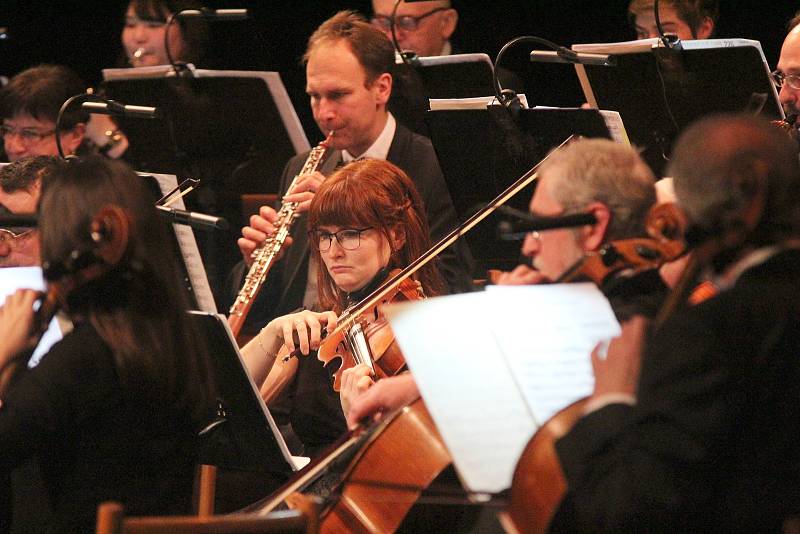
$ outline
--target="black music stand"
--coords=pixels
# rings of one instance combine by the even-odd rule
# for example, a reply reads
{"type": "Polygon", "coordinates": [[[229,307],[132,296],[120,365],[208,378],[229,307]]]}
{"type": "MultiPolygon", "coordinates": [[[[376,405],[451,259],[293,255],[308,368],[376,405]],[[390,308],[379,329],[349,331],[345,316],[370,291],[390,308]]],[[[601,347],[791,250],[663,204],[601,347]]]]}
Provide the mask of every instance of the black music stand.
{"type": "Polygon", "coordinates": [[[226,277],[240,257],[236,242],[239,228],[244,225],[246,216],[241,212],[241,195],[247,193],[276,193],[283,167],[292,156],[308,149],[309,144],[278,73],[264,72],[195,70],[192,76],[176,77],[168,66],[157,67],[103,70],[105,96],[125,104],[155,106],[163,114],[162,118],[147,120],[121,117],[118,124],[128,137],[131,146],[123,156],[136,169],[143,172],[173,174],[202,180],[200,188],[185,199],[189,209],[226,218],[232,229],[197,236],[209,280],[218,300],[223,296],[226,277]]]}
{"type": "Polygon", "coordinates": [[[642,41],[572,46],[575,51],[612,54],[616,63],[614,67],[575,65],[587,100],[592,106],[619,111],[632,143],[644,148],[644,157],[659,176],[664,168],[674,140],[683,129],[696,119],[714,112],[754,112],[772,119],[784,118],[776,90],[769,77],[769,68],[758,41],[739,39],[723,39],[682,41],[682,50],[666,49],[657,38],[642,41]]]}
{"type": "MultiPolygon", "coordinates": [[[[597,110],[548,108],[519,110],[515,115],[500,106],[490,106],[485,109],[457,109],[429,111],[427,117],[432,140],[459,219],[463,221],[504,190],[558,145],[571,135],[590,137],[612,138],[603,118],[597,110]]],[[[482,277],[488,268],[511,269],[517,264],[520,253],[520,242],[500,241],[496,234],[497,223],[503,218],[495,213],[465,236],[475,258],[478,277],[482,277]]],[[[507,204],[526,211],[534,189],[530,185],[507,204]]]]}
{"type": "MultiPolygon", "coordinates": [[[[268,409],[261,398],[258,390],[247,371],[224,316],[199,312],[189,312],[206,343],[215,376],[217,392],[221,410],[218,420],[204,434],[204,444],[200,462],[218,466],[227,475],[226,482],[235,479],[236,492],[254,491],[251,497],[222,508],[237,509],[266,496],[285,482],[294,470],[289,451],[268,409]],[[258,486],[255,488],[241,488],[242,484],[258,486]]],[[[234,497],[222,497],[227,500],[239,500],[234,497]]]]}

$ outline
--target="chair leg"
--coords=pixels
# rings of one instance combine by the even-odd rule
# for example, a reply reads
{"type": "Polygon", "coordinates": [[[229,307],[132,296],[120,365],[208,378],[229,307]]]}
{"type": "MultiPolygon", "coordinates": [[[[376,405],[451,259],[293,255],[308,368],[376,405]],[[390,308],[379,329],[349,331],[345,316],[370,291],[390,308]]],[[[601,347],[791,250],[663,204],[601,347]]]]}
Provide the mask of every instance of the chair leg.
{"type": "Polygon", "coordinates": [[[122,526],[124,514],[124,508],[120,503],[114,502],[106,502],[101,504],[98,508],[96,527],[96,534],[120,534],[122,531],[122,526]]]}
{"type": "Polygon", "coordinates": [[[214,515],[217,466],[205,465],[200,465],[199,472],[199,482],[197,488],[197,515],[201,517],[208,517],[214,515]]]}

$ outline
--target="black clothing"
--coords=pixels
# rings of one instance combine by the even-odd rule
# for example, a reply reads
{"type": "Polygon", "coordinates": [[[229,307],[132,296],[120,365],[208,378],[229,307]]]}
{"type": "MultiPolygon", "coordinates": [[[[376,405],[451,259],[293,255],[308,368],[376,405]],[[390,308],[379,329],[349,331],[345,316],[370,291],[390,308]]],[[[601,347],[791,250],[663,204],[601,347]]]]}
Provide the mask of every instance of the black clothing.
{"type": "Polygon", "coordinates": [[[19,376],[4,399],[0,414],[0,478],[35,453],[39,455],[43,477],[54,513],[48,528],[53,531],[93,531],[97,504],[107,500],[121,501],[130,515],[188,513],[190,507],[196,452],[196,435],[189,413],[171,413],[169,407],[153,405],[133,391],[123,395],[113,354],[89,323],[79,325],[52,348],[36,367],[19,376]]]}
{"type": "Polygon", "coordinates": [[[800,390],[800,318],[797,299],[800,289],[800,251],[790,249],[745,272],[732,288],[671,318],[653,335],[644,352],[636,405],[611,404],[586,416],[556,445],[570,490],[555,518],[554,531],[614,531],[725,532],[780,531],[783,518],[800,513],[800,390]]]}

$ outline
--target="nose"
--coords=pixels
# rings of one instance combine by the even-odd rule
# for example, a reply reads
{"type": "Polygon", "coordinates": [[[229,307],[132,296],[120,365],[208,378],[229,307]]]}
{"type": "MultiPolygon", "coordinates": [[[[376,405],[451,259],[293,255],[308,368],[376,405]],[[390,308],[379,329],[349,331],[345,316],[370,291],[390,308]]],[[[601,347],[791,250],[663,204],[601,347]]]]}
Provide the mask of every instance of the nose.
{"type": "Polygon", "coordinates": [[[526,234],[522,247],[521,251],[524,256],[529,258],[533,258],[539,252],[540,248],[540,242],[534,234],[534,232],[530,232],[526,234]]]}
{"type": "Polygon", "coordinates": [[[797,96],[798,91],[792,89],[788,84],[784,83],[781,88],[779,92],[779,100],[783,105],[788,106],[796,107],[795,104],[796,104],[798,95],[797,96]]]}
{"type": "Polygon", "coordinates": [[[4,138],[4,146],[6,153],[9,157],[9,159],[14,160],[18,159],[24,156],[27,150],[26,146],[22,141],[20,136],[14,133],[9,133],[4,138]]]}
{"type": "Polygon", "coordinates": [[[331,99],[325,98],[321,98],[317,106],[317,120],[327,126],[330,123],[334,121],[337,117],[337,108],[335,104],[331,99]]]}
{"type": "Polygon", "coordinates": [[[346,253],[339,243],[337,238],[333,237],[331,241],[331,245],[327,252],[328,256],[332,258],[337,258],[341,257],[346,253]]]}

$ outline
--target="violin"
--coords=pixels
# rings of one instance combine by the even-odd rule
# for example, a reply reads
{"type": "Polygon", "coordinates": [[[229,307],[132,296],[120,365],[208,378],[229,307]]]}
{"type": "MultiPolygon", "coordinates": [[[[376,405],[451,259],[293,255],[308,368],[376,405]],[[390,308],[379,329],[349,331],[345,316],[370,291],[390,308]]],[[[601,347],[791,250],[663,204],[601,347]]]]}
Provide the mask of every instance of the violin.
{"type": "MultiPolygon", "coordinates": [[[[341,388],[341,379],[343,371],[360,364],[366,364],[371,370],[371,375],[373,380],[395,375],[406,369],[405,359],[395,341],[394,335],[386,318],[381,311],[382,306],[391,302],[420,300],[425,298],[421,285],[411,278],[405,278],[400,283],[384,294],[374,304],[347,311],[339,318],[336,329],[325,337],[318,350],[318,358],[327,368],[335,360],[341,360],[338,368],[333,374],[333,389],[338,392],[341,388]]],[[[401,272],[398,268],[390,273],[390,277],[396,276],[401,272]]]]}

